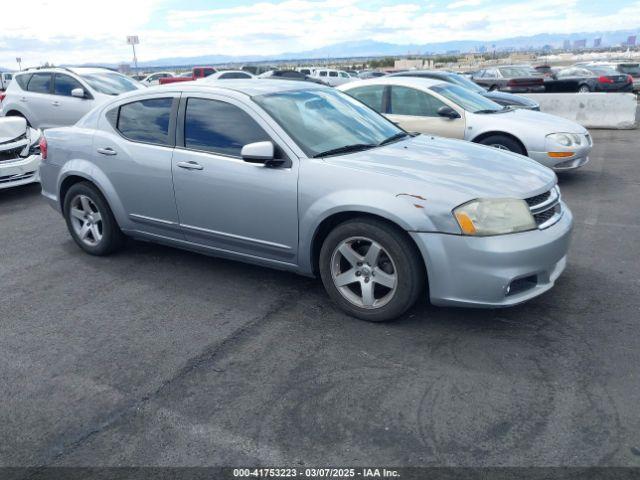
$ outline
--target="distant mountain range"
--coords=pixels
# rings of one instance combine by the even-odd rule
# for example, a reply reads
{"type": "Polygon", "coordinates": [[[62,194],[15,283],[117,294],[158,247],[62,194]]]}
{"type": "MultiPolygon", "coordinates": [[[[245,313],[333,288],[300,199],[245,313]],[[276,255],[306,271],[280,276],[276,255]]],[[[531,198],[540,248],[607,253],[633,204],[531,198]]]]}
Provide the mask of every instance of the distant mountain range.
{"type": "Polygon", "coordinates": [[[561,48],[565,41],[573,42],[586,39],[586,46],[591,48],[594,40],[600,38],[602,47],[619,45],[632,35],[639,35],[640,28],[632,30],[585,32],[568,34],[541,34],[530,36],[522,36],[490,41],[466,40],[421,44],[397,44],[368,40],[344,42],[310,50],[263,56],[256,55],[236,56],[215,54],[187,57],[177,57],[161,58],[156,60],[139,62],[139,67],[148,67],[256,62],[333,58],[349,58],[383,56],[439,54],[486,51],[486,52],[511,50],[540,49],[546,46],[553,48],[561,48]]]}

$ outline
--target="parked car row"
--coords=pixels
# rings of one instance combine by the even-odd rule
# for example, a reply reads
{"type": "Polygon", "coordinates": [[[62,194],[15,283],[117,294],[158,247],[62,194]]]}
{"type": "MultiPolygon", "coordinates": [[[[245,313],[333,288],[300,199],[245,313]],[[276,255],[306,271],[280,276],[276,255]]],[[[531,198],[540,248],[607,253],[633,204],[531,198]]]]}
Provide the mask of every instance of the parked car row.
{"type": "MultiPolygon", "coordinates": [[[[43,196],[64,218],[71,236],[80,248],[91,255],[106,255],[121,247],[126,236],[321,278],[329,296],[348,314],[370,321],[394,320],[424,295],[437,305],[501,307],[522,303],[549,290],[565,268],[573,216],[562,200],[554,172],[519,154],[474,143],[411,133],[425,122],[467,139],[466,131],[489,133],[491,122],[528,124],[553,150],[537,145],[538,138],[524,139],[533,152],[569,151],[567,141],[589,141],[585,130],[563,123],[552,135],[555,118],[532,111],[504,109],[485,97],[452,83],[421,78],[389,77],[345,84],[339,87],[355,96],[312,82],[265,79],[183,82],[167,86],[137,89],[107,99],[75,125],[45,130],[39,143],[42,159],[40,173],[43,196]]],[[[505,146],[502,139],[484,143],[505,146]]]]}

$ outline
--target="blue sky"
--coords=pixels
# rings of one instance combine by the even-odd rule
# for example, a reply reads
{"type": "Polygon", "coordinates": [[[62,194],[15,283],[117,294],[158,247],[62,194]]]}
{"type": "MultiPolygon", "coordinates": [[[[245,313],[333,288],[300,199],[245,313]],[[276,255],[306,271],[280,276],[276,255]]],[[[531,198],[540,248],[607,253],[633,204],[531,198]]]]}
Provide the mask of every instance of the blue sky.
{"type": "Polygon", "coordinates": [[[137,57],[146,61],[159,58],[211,54],[236,55],[265,55],[306,50],[340,42],[368,39],[400,44],[423,43],[468,39],[485,41],[522,35],[640,28],[640,0],[617,0],[608,2],[588,0],[441,0],[260,0],[180,0],[31,0],[27,15],[20,1],[4,2],[0,22],[0,66],[15,67],[15,56],[22,56],[24,65],[38,65],[46,61],[58,63],[105,62],[131,61],[131,53],[125,42],[126,35],[137,34],[142,38],[137,57]]]}

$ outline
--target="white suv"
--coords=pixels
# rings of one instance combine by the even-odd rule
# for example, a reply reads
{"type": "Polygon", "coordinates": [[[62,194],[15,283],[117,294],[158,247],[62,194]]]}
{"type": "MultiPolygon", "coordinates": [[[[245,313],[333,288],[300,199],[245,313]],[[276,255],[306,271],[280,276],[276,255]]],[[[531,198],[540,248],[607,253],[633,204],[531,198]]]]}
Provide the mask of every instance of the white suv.
{"type": "Polygon", "coordinates": [[[0,104],[0,116],[17,116],[25,118],[30,126],[37,128],[46,128],[73,125],[94,107],[122,93],[144,88],[141,84],[119,73],[104,68],[42,68],[16,73],[0,104]]]}
{"type": "Polygon", "coordinates": [[[352,77],[346,72],[342,70],[328,69],[314,69],[312,77],[319,78],[327,84],[334,87],[340,85],[356,80],[352,77]]]}

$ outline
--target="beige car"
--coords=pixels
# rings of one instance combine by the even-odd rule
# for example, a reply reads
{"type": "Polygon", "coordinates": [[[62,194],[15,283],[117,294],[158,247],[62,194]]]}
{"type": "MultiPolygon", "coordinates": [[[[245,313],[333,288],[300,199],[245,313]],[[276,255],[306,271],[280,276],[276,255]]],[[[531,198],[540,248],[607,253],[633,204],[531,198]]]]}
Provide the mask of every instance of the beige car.
{"type": "Polygon", "coordinates": [[[407,131],[471,141],[527,156],[555,170],[565,170],[577,168],[587,163],[592,146],[592,140],[586,129],[577,123],[555,116],[535,111],[504,107],[477,93],[458,85],[434,79],[407,77],[384,77],[375,79],[354,82],[337,87],[364,103],[407,131]]]}

